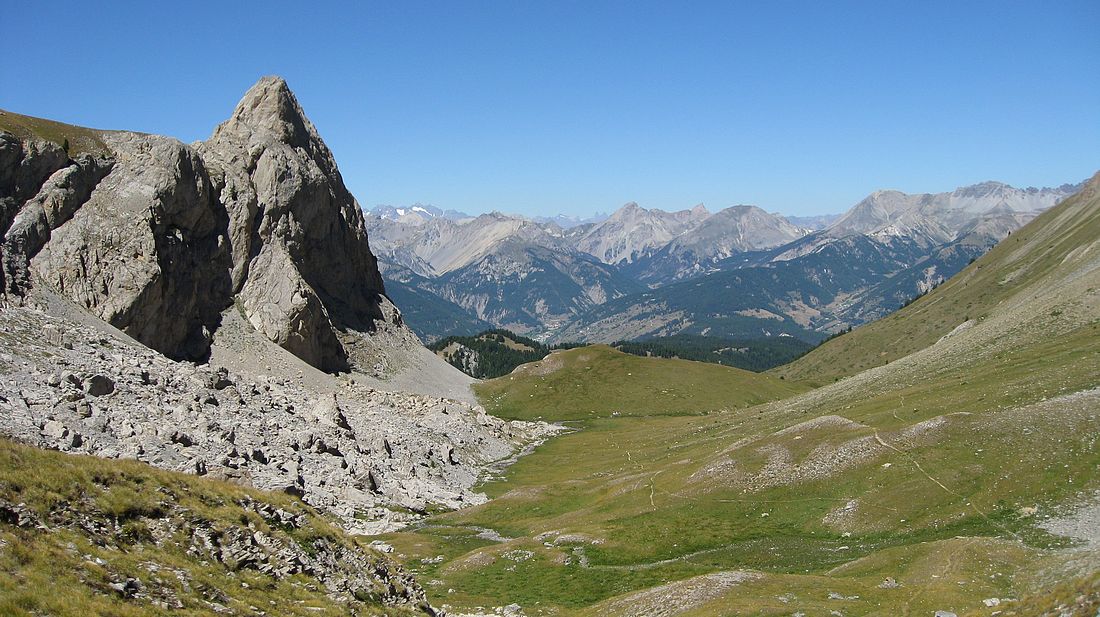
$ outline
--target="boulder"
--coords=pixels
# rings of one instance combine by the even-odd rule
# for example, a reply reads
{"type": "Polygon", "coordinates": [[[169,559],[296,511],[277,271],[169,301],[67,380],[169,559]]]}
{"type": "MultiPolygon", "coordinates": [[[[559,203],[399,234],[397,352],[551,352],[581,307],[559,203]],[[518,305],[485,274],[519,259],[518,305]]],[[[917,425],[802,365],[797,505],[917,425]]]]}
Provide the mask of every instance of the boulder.
{"type": "Polygon", "coordinates": [[[85,382],[86,393],[92,396],[98,397],[107,395],[113,392],[115,388],[115,382],[110,378],[101,374],[97,374],[88,378],[85,382]]]}

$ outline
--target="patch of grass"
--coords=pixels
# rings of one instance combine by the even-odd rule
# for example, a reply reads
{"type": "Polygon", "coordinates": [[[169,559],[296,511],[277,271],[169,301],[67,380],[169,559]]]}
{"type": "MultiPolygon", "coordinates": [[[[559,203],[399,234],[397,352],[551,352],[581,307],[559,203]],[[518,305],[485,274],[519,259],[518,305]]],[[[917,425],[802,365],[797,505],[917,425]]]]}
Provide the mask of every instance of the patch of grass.
{"type": "Polygon", "coordinates": [[[788,383],[771,376],[712,364],[674,359],[638,357],[620,352],[604,345],[596,345],[554,353],[538,363],[526,365],[510,375],[476,385],[474,389],[491,414],[510,419],[541,419],[549,421],[586,420],[616,416],[662,415],[696,415],[737,408],[779,399],[806,390],[804,386],[788,383]]]}
{"type": "MultiPolygon", "coordinates": [[[[1007,602],[997,608],[1002,616],[1007,617],[1046,615],[1072,617],[1094,617],[1100,613],[1100,570],[1090,574],[1054,584],[1040,593],[1030,594],[1026,597],[1007,602]]],[[[972,611],[966,617],[986,616],[986,611],[972,611]]]]}
{"type": "Polygon", "coordinates": [[[112,616],[137,617],[166,614],[192,616],[213,614],[215,602],[236,614],[255,614],[256,608],[281,615],[412,615],[412,610],[382,605],[373,590],[364,590],[366,604],[351,605],[328,596],[322,580],[301,574],[279,579],[257,571],[228,565],[189,552],[188,526],[199,520],[219,534],[234,528],[249,536],[254,530],[307,545],[320,538],[374,555],[361,540],[343,534],[312,509],[289,495],[266,493],[223,482],[159,470],[134,461],[109,460],[44,451],[0,440],[0,500],[7,504],[22,504],[51,528],[47,531],[0,522],[0,615],[112,616]],[[260,515],[237,505],[248,498],[305,517],[303,526],[289,531],[270,528],[260,515]],[[132,577],[142,581],[146,597],[124,598],[110,585],[132,577]],[[56,516],[75,516],[84,526],[52,523],[51,511],[56,516]],[[163,608],[155,602],[178,599],[183,608],[163,608]]]}
{"type": "Polygon", "coordinates": [[[19,114],[8,111],[0,110],[0,129],[9,132],[22,139],[33,136],[66,147],[68,153],[72,158],[81,153],[100,154],[110,154],[109,149],[97,130],[19,114]]]}

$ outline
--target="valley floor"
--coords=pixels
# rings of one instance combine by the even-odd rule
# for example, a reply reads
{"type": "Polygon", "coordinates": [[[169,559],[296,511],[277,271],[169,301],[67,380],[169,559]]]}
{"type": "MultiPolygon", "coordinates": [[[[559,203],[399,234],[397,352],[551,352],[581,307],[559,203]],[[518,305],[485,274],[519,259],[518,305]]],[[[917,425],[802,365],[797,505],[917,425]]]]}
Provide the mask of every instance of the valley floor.
{"type": "MultiPolygon", "coordinates": [[[[480,390],[490,411],[510,417],[530,417],[508,393],[523,392],[543,420],[569,419],[578,430],[551,440],[511,468],[504,478],[483,487],[493,500],[476,507],[432,517],[407,530],[383,537],[424,584],[433,603],[462,614],[518,604],[526,615],[929,615],[941,609],[962,615],[1031,614],[1012,602],[1100,568],[1095,519],[1100,487],[1097,481],[1100,396],[1100,341],[1077,332],[1026,350],[992,346],[979,350],[949,340],[905,360],[804,394],[774,393],[781,401],[756,405],[706,396],[707,382],[693,384],[697,398],[693,407],[666,406],[658,392],[684,392],[686,373],[657,359],[635,359],[655,364],[648,385],[657,394],[632,400],[618,412],[613,388],[588,411],[574,404],[559,406],[561,417],[549,416],[570,378],[581,388],[613,384],[637,370],[591,377],[594,363],[585,350],[564,351],[510,379],[502,395],[493,381],[480,390]]],[[[1070,583],[1092,587],[1087,605],[1094,615],[1100,599],[1095,578],[1070,583]]]]}

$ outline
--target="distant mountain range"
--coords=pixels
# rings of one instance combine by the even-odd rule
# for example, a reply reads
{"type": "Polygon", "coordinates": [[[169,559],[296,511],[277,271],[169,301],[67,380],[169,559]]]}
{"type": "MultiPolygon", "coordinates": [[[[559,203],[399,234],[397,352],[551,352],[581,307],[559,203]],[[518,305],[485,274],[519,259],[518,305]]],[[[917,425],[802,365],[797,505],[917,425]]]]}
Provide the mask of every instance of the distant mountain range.
{"type": "Polygon", "coordinates": [[[369,211],[375,216],[389,220],[400,220],[407,224],[418,224],[436,218],[444,218],[457,221],[472,218],[469,214],[455,210],[443,210],[431,205],[417,204],[406,207],[398,207],[386,205],[380,205],[369,211]]]}
{"type": "Polygon", "coordinates": [[[499,326],[544,341],[606,342],[682,334],[742,338],[790,336],[814,343],[832,332],[878,318],[955,273],[1013,231],[1077,190],[1080,185],[1019,189],[999,182],[985,182],[939,194],[908,194],[897,191],[876,191],[841,215],[786,217],[749,205],[732,206],[711,214],[703,205],[673,213],[628,203],[610,215],[583,220],[569,217],[533,218],[495,213],[473,216],[423,205],[373,208],[366,217],[370,243],[386,282],[387,292],[404,312],[407,323],[427,342],[499,326]]]}

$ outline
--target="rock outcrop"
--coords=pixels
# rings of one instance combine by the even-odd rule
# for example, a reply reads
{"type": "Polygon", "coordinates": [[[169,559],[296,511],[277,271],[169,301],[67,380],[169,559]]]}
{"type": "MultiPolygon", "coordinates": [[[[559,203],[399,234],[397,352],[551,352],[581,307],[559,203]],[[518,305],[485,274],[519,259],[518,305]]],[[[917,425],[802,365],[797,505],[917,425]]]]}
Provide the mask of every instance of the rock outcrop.
{"type": "Polygon", "coordinates": [[[415,338],[401,323],[400,312],[384,297],[384,286],[368,244],[362,211],[344,185],[332,155],[282,79],[267,76],[248,91],[231,118],[217,128],[210,140],[189,146],[170,138],[124,132],[100,132],[107,153],[83,153],[71,158],[65,147],[30,133],[19,137],[0,129],[0,260],[3,264],[2,288],[9,302],[17,302],[35,282],[47,285],[133,337],[174,359],[205,360],[222,311],[236,302],[255,330],[312,365],[327,371],[346,371],[355,364],[372,368],[379,363],[374,338],[407,343],[415,338]]]}
{"type": "Polygon", "coordinates": [[[211,139],[197,147],[219,180],[222,202],[229,215],[233,288],[249,320],[261,333],[311,364],[331,371],[347,368],[347,351],[338,338],[348,332],[371,333],[381,320],[399,326],[399,315],[384,298],[382,279],[368,245],[362,211],[344,185],[332,155],[282,79],[264,78],[246,94],[231,118],[216,129],[211,139]]]}
{"type": "Polygon", "coordinates": [[[203,162],[194,150],[170,138],[125,133],[108,135],[107,142],[113,152],[111,169],[68,220],[58,220],[40,251],[30,261],[31,275],[145,344],[172,357],[197,360],[205,356],[222,310],[232,301],[229,279],[229,249],[225,237],[227,218],[216,197],[203,162]]]}
{"type": "Polygon", "coordinates": [[[424,591],[410,573],[376,547],[331,527],[327,519],[301,502],[281,496],[155,471],[146,467],[36,451],[0,439],[0,450],[5,478],[36,477],[33,483],[0,483],[0,526],[6,552],[15,544],[27,553],[49,554],[39,562],[24,558],[6,572],[7,580],[36,580],[44,566],[62,571],[41,594],[26,594],[39,614],[138,615],[194,614],[267,615],[300,614],[284,604],[292,601],[312,612],[327,614],[336,607],[342,615],[442,615],[429,605],[424,591]]]}

